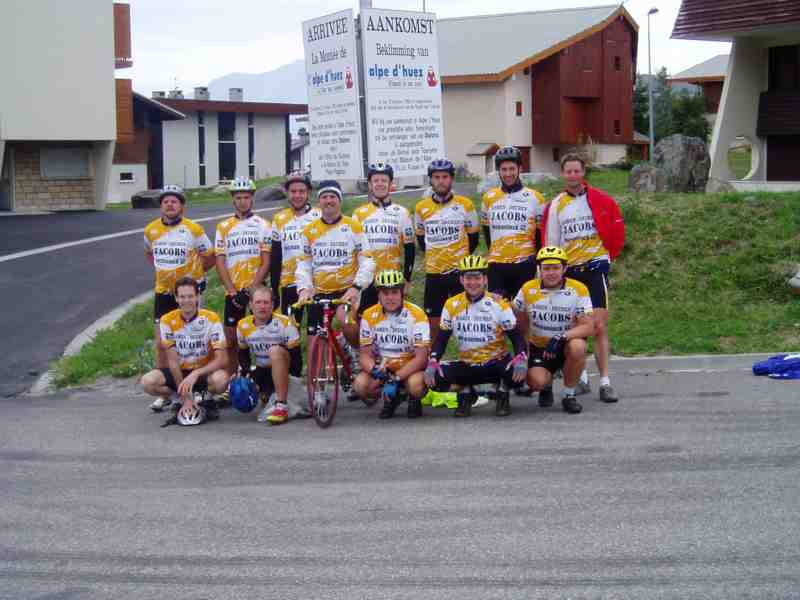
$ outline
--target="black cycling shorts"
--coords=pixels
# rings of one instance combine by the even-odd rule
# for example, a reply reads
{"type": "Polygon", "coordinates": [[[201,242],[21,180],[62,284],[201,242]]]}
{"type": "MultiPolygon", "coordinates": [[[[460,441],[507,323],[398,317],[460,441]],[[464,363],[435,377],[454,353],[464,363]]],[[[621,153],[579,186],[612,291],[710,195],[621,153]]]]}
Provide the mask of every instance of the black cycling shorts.
{"type": "Polygon", "coordinates": [[[610,265],[608,261],[595,261],[581,265],[569,266],[566,271],[566,277],[577,280],[582,283],[588,288],[593,308],[608,309],[608,274],[610,265]]]}
{"type": "Polygon", "coordinates": [[[451,385],[467,386],[471,385],[504,383],[507,388],[515,388],[521,386],[523,382],[517,383],[513,382],[513,371],[510,367],[511,359],[510,354],[505,357],[482,364],[476,365],[460,361],[449,361],[441,364],[442,374],[437,373],[435,387],[439,391],[447,391],[451,385]]]}
{"type": "Polygon", "coordinates": [[[260,393],[266,395],[268,399],[275,390],[272,374],[271,367],[267,366],[268,367],[256,367],[251,373],[252,378],[256,385],[260,393]]]}
{"type": "MultiPolygon", "coordinates": [[[[283,315],[290,316],[290,306],[298,301],[298,291],[296,286],[293,285],[280,288],[280,311],[283,315]]],[[[302,325],[305,307],[298,308],[300,309],[291,308],[291,315],[298,325],[298,327],[302,325]]]]}
{"type": "MultiPolygon", "coordinates": [[[[177,393],[177,385],[170,369],[168,368],[159,368],[165,379],[165,385],[177,393]]],[[[208,388],[208,381],[206,375],[199,377],[194,386],[193,391],[196,392],[205,392],[208,388]]],[[[181,370],[184,378],[193,371],[187,370],[181,370]]]]}
{"type": "Polygon", "coordinates": [[[233,302],[233,297],[226,294],[224,308],[224,327],[236,327],[239,321],[245,317],[247,312],[247,307],[239,308],[233,302]]]}
{"type": "Polygon", "coordinates": [[[441,317],[443,307],[447,299],[464,291],[460,282],[459,273],[455,272],[443,274],[426,274],[424,294],[424,309],[428,317],[437,318],[441,317]]]}
{"type": "Polygon", "coordinates": [[[500,295],[508,300],[512,300],[524,284],[536,277],[536,263],[532,256],[529,260],[517,263],[490,263],[488,270],[488,287],[489,291],[500,295]]]}
{"type": "Polygon", "coordinates": [[[547,359],[544,358],[544,349],[538,347],[531,344],[529,345],[528,368],[538,367],[546,369],[552,374],[562,369],[566,361],[565,348],[562,348],[555,358],[547,359]]]}
{"type": "MultiPolygon", "coordinates": [[[[323,321],[323,310],[321,305],[317,304],[313,304],[309,306],[307,328],[308,335],[315,335],[318,327],[322,325],[323,321]]],[[[313,298],[318,299],[339,299],[344,295],[347,289],[325,294],[318,294],[313,298]]]]}

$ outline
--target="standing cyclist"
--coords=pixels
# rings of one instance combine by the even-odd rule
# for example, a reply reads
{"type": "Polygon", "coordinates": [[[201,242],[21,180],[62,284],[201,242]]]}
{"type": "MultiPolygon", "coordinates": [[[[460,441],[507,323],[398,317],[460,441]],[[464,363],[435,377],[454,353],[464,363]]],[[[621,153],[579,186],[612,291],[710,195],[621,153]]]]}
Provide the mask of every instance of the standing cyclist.
{"type": "MultiPolygon", "coordinates": [[[[361,206],[354,212],[353,217],[361,223],[373,256],[376,274],[388,270],[402,271],[406,285],[405,293],[409,293],[415,258],[414,229],[410,214],[405,207],[391,203],[390,191],[394,173],[392,166],[381,162],[368,165],[367,179],[371,201],[361,206]]],[[[362,292],[359,312],[361,313],[378,302],[376,287],[373,283],[362,292]]]]}
{"type": "Polygon", "coordinates": [[[458,272],[459,261],[473,252],[478,247],[479,235],[478,215],[470,198],[454,194],[452,190],[455,172],[454,164],[448,159],[436,159],[427,168],[433,194],[417,202],[415,210],[415,227],[417,239],[421,249],[425,252],[425,272],[424,309],[430,320],[432,340],[436,338],[443,307],[447,299],[463,291],[458,272]]]}
{"type": "Polygon", "coordinates": [[[581,282],[588,288],[591,296],[595,329],[595,358],[600,375],[599,399],[610,403],[617,402],[618,398],[611,384],[609,376],[608,297],[608,276],[611,262],[620,254],[624,244],[625,233],[624,224],[619,207],[610,195],[585,183],[585,162],[581,156],[570,152],[561,159],[561,169],[566,189],[554,199],[545,210],[543,229],[545,233],[545,245],[562,247],[566,252],[568,261],[567,277],[581,282]]]}

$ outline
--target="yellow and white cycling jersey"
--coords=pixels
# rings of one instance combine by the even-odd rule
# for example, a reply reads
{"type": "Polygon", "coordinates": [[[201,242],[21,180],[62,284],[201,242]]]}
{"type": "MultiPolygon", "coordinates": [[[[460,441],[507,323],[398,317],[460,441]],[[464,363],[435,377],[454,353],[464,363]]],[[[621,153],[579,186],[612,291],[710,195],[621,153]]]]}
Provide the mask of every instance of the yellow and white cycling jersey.
{"type": "Polygon", "coordinates": [[[203,281],[205,277],[201,256],[207,256],[213,253],[212,243],[200,225],[184,217],[175,225],[167,225],[159,218],[148,224],[144,230],[144,249],[153,256],[155,269],[155,293],[173,293],[175,283],[180,277],[189,276],[198,281],[203,281]]]}
{"type": "Polygon", "coordinates": [[[374,271],[374,262],[367,241],[360,223],[351,217],[341,216],[335,223],[329,224],[318,218],[306,226],[302,233],[303,257],[298,261],[296,273],[298,290],[313,289],[318,293],[330,293],[344,290],[354,284],[364,289],[372,282],[374,271]]]}
{"type": "Polygon", "coordinates": [[[568,265],[580,265],[595,260],[609,260],[609,255],[598,233],[592,212],[585,192],[577,197],[562,191],[552,202],[548,220],[548,229],[546,237],[548,245],[561,247],[566,251],[568,259],[568,265]]]}
{"type": "Polygon", "coordinates": [[[166,348],[175,347],[180,360],[180,369],[185,370],[192,370],[207,365],[211,360],[212,350],[221,350],[226,348],[226,341],[221,320],[216,313],[201,308],[191,321],[185,321],[180,310],[176,309],[161,317],[160,326],[161,343],[166,348]]]}
{"type": "Polygon", "coordinates": [[[441,317],[440,330],[451,331],[457,342],[459,353],[459,360],[472,364],[482,364],[502,357],[509,353],[504,337],[504,332],[513,330],[516,326],[516,319],[509,303],[500,296],[488,292],[476,302],[471,302],[467,297],[464,292],[446,300],[441,317]]]}
{"type": "Polygon", "coordinates": [[[456,270],[460,259],[469,254],[468,234],[479,232],[478,216],[471,199],[454,194],[448,202],[440,203],[430,197],[426,197],[417,203],[415,211],[415,227],[417,235],[424,235],[425,243],[425,269],[428,274],[448,273],[456,270]]]}
{"type": "Polygon", "coordinates": [[[300,337],[297,325],[294,319],[277,312],[273,312],[270,320],[266,323],[261,325],[257,324],[253,315],[248,316],[238,322],[237,329],[237,341],[240,349],[249,349],[255,358],[255,364],[259,367],[271,367],[269,352],[274,345],[283,346],[290,349],[300,346],[300,337]]]}
{"type": "Polygon", "coordinates": [[[296,281],[295,273],[298,262],[303,255],[302,233],[304,228],[311,222],[320,218],[321,214],[319,208],[312,208],[298,217],[290,206],[274,215],[272,226],[272,242],[281,244],[282,265],[281,269],[280,286],[285,287],[294,285],[296,281]]]}
{"type": "Polygon", "coordinates": [[[567,278],[562,287],[555,289],[544,289],[540,279],[531,280],[524,285],[513,300],[513,305],[516,310],[527,313],[529,324],[529,341],[538,348],[545,348],[550,338],[563,333],[575,326],[577,319],[583,315],[591,315],[593,311],[590,295],[587,287],[582,282],[567,278]]]}
{"type": "Polygon", "coordinates": [[[360,207],[354,212],[353,217],[361,223],[374,259],[376,273],[389,269],[403,271],[403,246],[409,243],[414,244],[414,229],[409,212],[405,207],[393,204],[383,207],[371,202],[360,207]]]}
{"type": "Polygon", "coordinates": [[[499,186],[488,191],[482,196],[480,217],[481,225],[489,227],[491,240],[488,261],[496,263],[519,263],[535,255],[536,230],[541,226],[542,217],[547,201],[539,192],[525,187],[516,192],[506,193],[499,186]]]}
{"type": "Polygon", "coordinates": [[[237,290],[248,288],[255,283],[255,276],[261,264],[261,253],[270,252],[272,235],[269,222],[258,215],[253,215],[242,220],[234,215],[218,224],[216,228],[215,247],[216,256],[225,256],[225,265],[232,281],[237,290]]]}
{"type": "Polygon", "coordinates": [[[377,362],[386,361],[386,367],[395,372],[414,357],[415,349],[419,347],[429,347],[431,342],[429,321],[424,311],[420,307],[406,300],[398,314],[386,314],[380,304],[373,305],[364,312],[360,326],[360,343],[361,347],[371,345],[377,356],[377,362]]]}

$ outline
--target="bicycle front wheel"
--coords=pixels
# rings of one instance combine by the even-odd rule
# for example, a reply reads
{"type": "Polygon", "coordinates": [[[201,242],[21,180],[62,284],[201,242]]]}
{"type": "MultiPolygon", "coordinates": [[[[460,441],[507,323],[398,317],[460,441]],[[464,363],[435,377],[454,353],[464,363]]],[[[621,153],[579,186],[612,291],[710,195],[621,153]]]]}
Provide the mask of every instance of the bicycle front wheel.
{"type": "Polygon", "coordinates": [[[339,376],[331,344],[326,338],[318,337],[312,343],[309,354],[308,377],[308,395],[309,409],[317,425],[322,428],[326,428],[332,424],[335,415],[338,402],[339,386],[339,376]]]}

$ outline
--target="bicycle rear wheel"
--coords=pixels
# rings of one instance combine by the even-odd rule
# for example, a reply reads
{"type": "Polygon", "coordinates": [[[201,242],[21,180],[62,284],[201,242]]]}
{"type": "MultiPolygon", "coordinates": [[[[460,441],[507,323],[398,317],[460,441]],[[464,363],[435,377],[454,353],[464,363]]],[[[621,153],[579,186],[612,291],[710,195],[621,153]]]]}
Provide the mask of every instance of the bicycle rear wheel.
{"type": "Polygon", "coordinates": [[[335,415],[338,402],[339,384],[339,376],[331,345],[327,339],[322,337],[317,337],[312,343],[309,354],[308,381],[308,393],[309,409],[317,425],[322,428],[326,428],[332,424],[335,415]]]}

